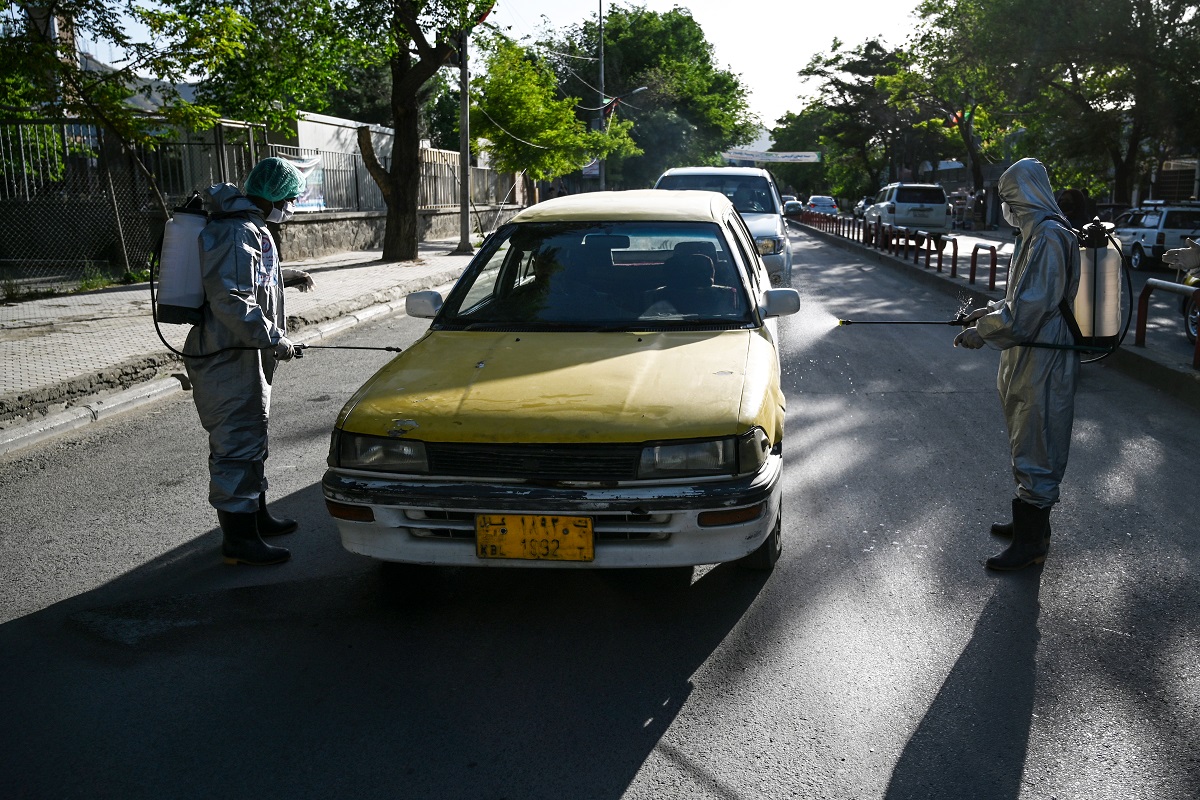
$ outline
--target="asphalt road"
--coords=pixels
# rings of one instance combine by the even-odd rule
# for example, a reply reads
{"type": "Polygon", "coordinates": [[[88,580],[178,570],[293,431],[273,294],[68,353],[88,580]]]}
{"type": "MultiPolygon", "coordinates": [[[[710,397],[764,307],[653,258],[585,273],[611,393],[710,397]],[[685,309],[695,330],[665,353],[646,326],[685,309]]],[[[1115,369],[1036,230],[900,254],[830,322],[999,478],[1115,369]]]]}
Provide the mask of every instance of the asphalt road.
{"type": "MultiPolygon", "coordinates": [[[[1000,547],[985,530],[1006,511],[1011,494],[1006,439],[993,386],[997,353],[952,349],[952,328],[915,326],[835,327],[836,317],[950,318],[958,300],[798,234],[796,280],[804,310],[781,324],[789,408],[783,558],[769,578],[725,566],[698,570],[686,589],[643,575],[507,570],[444,570],[417,599],[390,594],[375,564],[342,551],[322,506],[319,485],[331,423],[348,395],[389,356],[385,353],[317,351],[281,369],[274,398],[269,472],[278,509],[304,521],[287,566],[257,569],[220,565],[214,515],[206,502],[205,440],[187,396],[168,400],[0,460],[0,699],[0,769],[6,797],[246,798],[1194,798],[1200,785],[1200,687],[1196,518],[1189,501],[1200,434],[1196,412],[1099,364],[1084,368],[1072,454],[1046,568],[1006,576],[985,572],[981,560],[1000,547]]],[[[340,338],[345,345],[407,344],[424,324],[395,317],[357,327],[340,338]]]]}

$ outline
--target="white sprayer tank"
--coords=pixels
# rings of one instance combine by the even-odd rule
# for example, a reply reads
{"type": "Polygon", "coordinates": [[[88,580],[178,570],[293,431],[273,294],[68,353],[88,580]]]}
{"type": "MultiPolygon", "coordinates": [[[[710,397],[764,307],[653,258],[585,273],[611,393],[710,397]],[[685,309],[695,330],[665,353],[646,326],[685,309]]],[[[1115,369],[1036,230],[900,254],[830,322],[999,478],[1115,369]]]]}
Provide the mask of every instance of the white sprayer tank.
{"type": "Polygon", "coordinates": [[[177,209],[165,225],[159,273],[157,299],[159,320],[170,323],[187,323],[195,321],[196,312],[204,303],[204,293],[201,275],[198,238],[207,223],[206,214],[177,209]]]}

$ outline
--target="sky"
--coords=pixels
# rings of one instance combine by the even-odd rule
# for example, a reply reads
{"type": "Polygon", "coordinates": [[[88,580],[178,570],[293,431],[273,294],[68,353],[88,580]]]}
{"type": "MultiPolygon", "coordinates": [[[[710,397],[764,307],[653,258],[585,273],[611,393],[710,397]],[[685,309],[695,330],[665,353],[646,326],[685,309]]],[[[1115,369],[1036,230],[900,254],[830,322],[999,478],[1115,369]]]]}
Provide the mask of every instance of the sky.
{"type": "MultiPolygon", "coordinates": [[[[855,3],[830,0],[636,0],[632,3],[617,2],[616,6],[637,5],[661,13],[678,6],[689,9],[714,49],[716,64],[739,75],[750,90],[750,107],[767,129],[773,127],[777,119],[788,112],[799,112],[805,104],[799,97],[806,90],[797,74],[815,53],[827,51],[835,37],[851,47],[875,36],[892,45],[901,45],[916,26],[915,10],[920,0],[859,0],[855,3]]],[[[602,0],[498,0],[488,21],[518,40],[538,33],[546,16],[551,28],[563,28],[595,17],[602,5],[606,12],[615,4],[602,0]]]]}

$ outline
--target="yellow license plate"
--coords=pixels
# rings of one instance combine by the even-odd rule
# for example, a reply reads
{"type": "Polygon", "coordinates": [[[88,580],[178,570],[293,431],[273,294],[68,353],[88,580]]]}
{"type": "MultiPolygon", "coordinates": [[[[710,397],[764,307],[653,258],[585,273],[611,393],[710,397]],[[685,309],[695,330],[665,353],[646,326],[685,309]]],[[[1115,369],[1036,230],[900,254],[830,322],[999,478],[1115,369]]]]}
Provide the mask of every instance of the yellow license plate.
{"type": "Polygon", "coordinates": [[[478,557],[537,560],[574,561],[594,561],[594,538],[591,518],[571,516],[506,514],[502,515],[476,515],[476,544],[478,557]]]}

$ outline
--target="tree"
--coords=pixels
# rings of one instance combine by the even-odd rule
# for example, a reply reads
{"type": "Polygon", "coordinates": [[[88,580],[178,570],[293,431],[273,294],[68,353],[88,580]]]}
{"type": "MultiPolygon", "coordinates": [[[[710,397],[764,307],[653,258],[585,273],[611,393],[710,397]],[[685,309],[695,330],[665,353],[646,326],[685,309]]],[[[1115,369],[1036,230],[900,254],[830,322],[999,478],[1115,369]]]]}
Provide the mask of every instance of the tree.
{"type": "MultiPolygon", "coordinates": [[[[217,69],[241,52],[241,38],[247,29],[246,20],[234,10],[220,4],[205,4],[190,15],[101,0],[79,0],[55,3],[4,3],[0,38],[0,110],[19,117],[59,119],[80,118],[102,125],[128,146],[151,146],[172,134],[172,128],[203,129],[211,126],[220,116],[214,107],[184,99],[178,89],[190,74],[217,69]],[[103,70],[88,69],[76,50],[76,37],[82,35],[98,42],[107,42],[126,55],[120,63],[103,70]],[[128,101],[137,93],[157,95],[157,107],[151,115],[128,101]],[[126,30],[131,20],[150,32],[150,41],[135,41],[126,30]]],[[[140,160],[134,160],[157,192],[157,182],[140,160]]]]}
{"type": "Polygon", "coordinates": [[[1048,5],[1039,0],[926,0],[919,12],[937,28],[951,33],[956,46],[970,49],[970,63],[990,70],[1015,107],[1029,114],[1028,127],[1039,131],[1043,143],[1055,149],[1054,157],[1078,158],[1080,154],[1106,154],[1113,168],[1115,197],[1130,198],[1142,160],[1148,156],[1147,145],[1161,139],[1162,120],[1172,120],[1172,87],[1193,86],[1196,26],[1195,4],[1174,0],[1063,0],[1048,5]]]}
{"type": "MultiPolygon", "coordinates": [[[[343,85],[346,75],[374,73],[381,66],[386,69],[388,87],[387,122],[394,132],[388,167],[373,147],[369,126],[359,127],[357,140],[365,165],[380,189],[387,207],[382,260],[400,261],[417,259],[419,235],[417,211],[419,202],[422,105],[430,93],[430,81],[461,45],[464,35],[485,18],[495,0],[315,0],[311,3],[286,3],[281,0],[235,0],[255,9],[254,32],[248,39],[255,56],[242,65],[214,74],[204,82],[207,90],[242,109],[243,116],[279,124],[294,118],[296,110],[321,110],[329,100],[328,87],[343,85]],[[313,63],[305,63],[304,50],[314,48],[313,63]]],[[[206,5],[200,0],[174,0],[192,7],[206,5]]]]}
{"type": "Polygon", "coordinates": [[[938,137],[916,127],[922,117],[908,105],[897,107],[882,80],[896,74],[901,54],[872,39],[848,50],[836,39],[827,53],[814,55],[799,77],[820,79],[817,99],[799,114],[790,114],[779,120],[772,134],[778,148],[808,150],[820,147],[824,160],[818,174],[828,185],[813,185],[813,165],[785,165],[778,170],[788,182],[845,197],[873,194],[886,180],[898,178],[906,164],[913,168],[930,153],[938,160],[938,137]]]}
{"type": "Polygon", "coordinates": [[[598,78],[599,27],[594,19],[545,37],[538,44],[559,78],[563,96],[585,98],[577,110],[582,120],[594,121],[611,98],[619,98],[644,85],[648,90],[616,105],[617,112],[628,114],[635,124],[629,131],[642,155],[618,156],[607,162],[607,177],[614,186],[637,187],[650,186],[667,166],[721,164],[720,152],[753,139],[758,125],[748,108],[747,91],[739,77],[715,64],[712,47],[690,13],[681,7],[662,13],[635,7],[610,9],[604,20],[605,102],[601,103],[595,84],[598,78]]]}
{"type": "MultiPolygon", "coordinates": [[[[201,77],[197,87],[197,99],[220,110],[227,117],[265,125],[278,132],[292,127],[298,111],[326,111],[333,92],[344,89],[355,72],[365,72],[366,46],[351,26],[354,9],[347,0],[227,0],[223,5],[247,21],[240,43],[242,51],[238,58],[227,60],[201,77]]],[[[211,0],[169,0],[181,14],[193,17],[212,5],[211,0]]]]}
{"type": "Polygon", "coordinates": [[[614,121],[603,131],[591,131],[575,114],[578,98],[557,99],[557,78],[546,64],[506,37],[495,34],[479,38],[477,43],[486,55],[486,72],[472,81],[475,93],[470,124],[472,135],[489,139],[488,149],[500,171],[525,172],[537,180],[547,180],[576,171],[593,158],[617,155],[635,155],[639,152],[629,135],[630,122],[614,121]]]}

